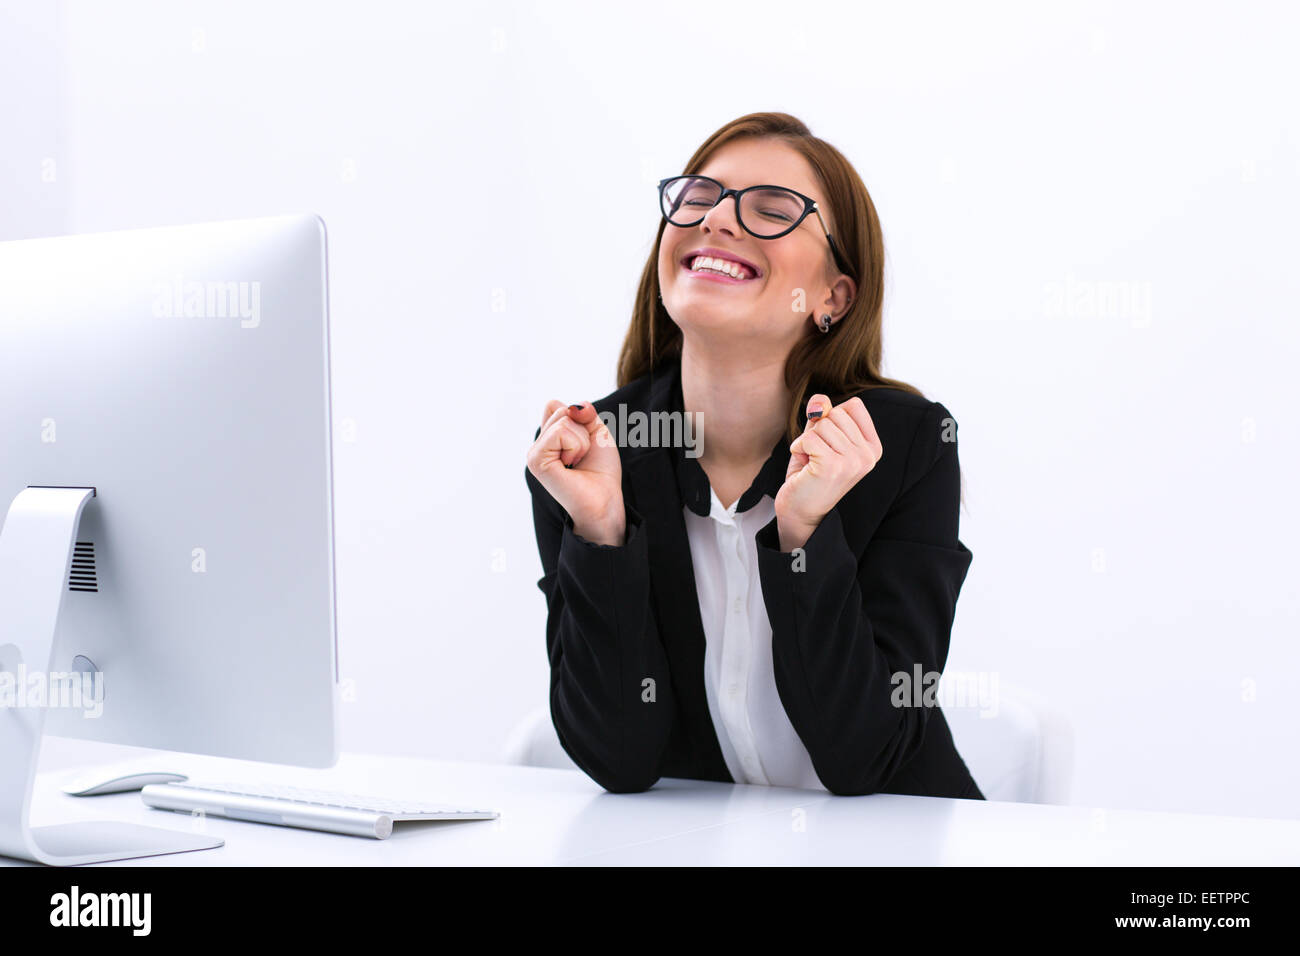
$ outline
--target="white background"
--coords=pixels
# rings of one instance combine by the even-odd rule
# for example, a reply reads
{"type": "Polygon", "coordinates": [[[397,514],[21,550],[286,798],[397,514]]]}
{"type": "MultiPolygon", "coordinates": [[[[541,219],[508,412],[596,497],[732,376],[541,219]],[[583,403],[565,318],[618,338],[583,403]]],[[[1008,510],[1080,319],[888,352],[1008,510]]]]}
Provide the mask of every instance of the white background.
{"type": "Polygon", "coordinates": [[[542,4],[2,2],[0,16],[0,240],[315,210],[330,227],[335,415],[356,433],[335,446],[341,669],[356,691],[344,714],[344,749],[492,761],[514,722],[546,701],[545,608],[523,461],[546,399],[589,400],[609,393],[636,281],[658,224],[653,182],[679,171],[697,144],[725,122],[756,109],[791,111],[855,162],[881,214],[887,247],[886,370],[947,405],[959,422],[967,499],[960,535],[975,557],[959,603],[948,670],[991,673],[1042,692],[1073,716],[1079,750],[1073,803],[1295,818],[1300,801],[1294,678],[1300,675],[1296,479],[1300,152],[1294,59],[1297,17],[1286,3],[961,4],[771,3],[542,4]],[[591,177],[594,201],[580,218],[555,205],[571,175],[591,177]],[[1107,289],[1136,294],[1112,309],[1085,294],[1107,289]]]}

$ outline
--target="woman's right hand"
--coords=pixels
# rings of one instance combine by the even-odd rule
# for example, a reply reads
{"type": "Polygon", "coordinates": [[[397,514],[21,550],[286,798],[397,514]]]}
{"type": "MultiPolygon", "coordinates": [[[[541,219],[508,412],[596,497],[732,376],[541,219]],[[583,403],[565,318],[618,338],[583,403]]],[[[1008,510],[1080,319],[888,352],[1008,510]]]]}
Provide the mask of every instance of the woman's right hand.
{"type": "Polygon", "coordinates": [[[546,404],[540,434],[527,453],[527,468],[571,517],[577,534],[595,544],[621,546],[625,543],[626,525],[621,478],[621,459],[614,439],[589,402],[575,408],[554,399],[546,404]]]}

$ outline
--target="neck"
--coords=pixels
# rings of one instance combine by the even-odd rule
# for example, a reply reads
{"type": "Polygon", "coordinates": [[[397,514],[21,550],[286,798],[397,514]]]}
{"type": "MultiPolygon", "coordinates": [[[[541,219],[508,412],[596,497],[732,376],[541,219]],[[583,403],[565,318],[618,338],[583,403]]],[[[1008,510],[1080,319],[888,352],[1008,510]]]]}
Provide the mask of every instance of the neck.
{"type": "Polygon", "coordinates": [[[784,433],[791,395],[784,382],[784,356],[758,359],[752,355],[711,352],[694,346],[689,335],[682,346],[681,381],[684,408],[687,412],[701,415],[700,423],[703,445],[700,461],[729,468],[760,464],[767,459],[776,443],[784,433]]]}

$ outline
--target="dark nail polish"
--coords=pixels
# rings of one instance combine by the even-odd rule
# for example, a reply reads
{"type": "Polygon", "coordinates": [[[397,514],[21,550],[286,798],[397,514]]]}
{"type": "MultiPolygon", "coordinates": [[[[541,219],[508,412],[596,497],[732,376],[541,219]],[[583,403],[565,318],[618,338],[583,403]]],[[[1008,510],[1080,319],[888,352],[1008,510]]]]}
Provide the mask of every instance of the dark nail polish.
{"type": "Polygon", "coordinates": [[[576,410],[581,410],[584,406],[585,403],[580,403],[578,404],[570,404],[569,407],[576,410]]]}

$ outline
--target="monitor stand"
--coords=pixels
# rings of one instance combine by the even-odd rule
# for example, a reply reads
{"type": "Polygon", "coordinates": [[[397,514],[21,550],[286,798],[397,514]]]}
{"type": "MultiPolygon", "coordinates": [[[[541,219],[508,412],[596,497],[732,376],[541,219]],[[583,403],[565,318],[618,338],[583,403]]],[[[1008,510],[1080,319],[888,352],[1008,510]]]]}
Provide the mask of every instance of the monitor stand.
{"type": "MultiPolygon", "coordinates": [[[[96,493],[94,488],[29,487],[16,495],[0,532],[0,672],[18,673],[20,664],[47,677],[52,665],[59,613],[67,589],[76,533],[84,505],[96,493]]],[[[76,865],[215,848],[224,845],[224,840],[179,831],[111,821],[81,822],[29,827],[29,816],[47,707],[0,706],[0,855],[52,865],[76,865]]]]}

